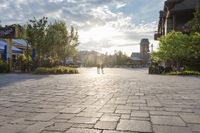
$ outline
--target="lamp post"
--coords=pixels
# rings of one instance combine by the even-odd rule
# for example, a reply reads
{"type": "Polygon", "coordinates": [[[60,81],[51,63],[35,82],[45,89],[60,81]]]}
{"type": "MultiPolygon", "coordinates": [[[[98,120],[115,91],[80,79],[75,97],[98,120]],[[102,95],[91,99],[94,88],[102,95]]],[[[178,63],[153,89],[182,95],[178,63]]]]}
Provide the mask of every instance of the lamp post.
{"type": "Polygon", "coordinates": [[[152,60],[151,55],[153,51],[153,44],[151,44],[151,51],[149,51],[149,74],[152,74],[152,60]]]}
{"type": "Polygon", "coordinates": [[[151,44],[151,54],[153,51],[153,44],[151,44]]]}

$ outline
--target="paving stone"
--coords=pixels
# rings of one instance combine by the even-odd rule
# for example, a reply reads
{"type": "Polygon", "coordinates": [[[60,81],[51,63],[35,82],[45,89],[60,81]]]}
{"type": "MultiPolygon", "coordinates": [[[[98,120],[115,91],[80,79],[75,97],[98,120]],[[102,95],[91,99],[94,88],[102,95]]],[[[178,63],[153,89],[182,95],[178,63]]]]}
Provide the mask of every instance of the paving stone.
{"type": "Polygon", "coordinates": [[[5,124],[7,125],[0,126],[0,133],[10,133],[23,132],[21,131],[27,127],[27,125],[23,125],[11,124],[5,124]]]}
{"type": "Polygon", "coordinates": [[[191,114],[179,114],[180,116],[185,122],[190,123],[195,123],[200,124],[200,116],[199,115],[191,114]]]}
{"type": "Polygon", "coordinates": [[[150,111],[150,115],[157,115],[170,116],[176,116],[179,115],[175,112],[172,112],[162,111],[150,111]]]}
{"type": "Polygon", "coordinates": [[[185,126],[185,124],[179,117],[175,116],[151,116],[151,120],[153,124],[166,125],[183,126],[185,126]]]}
{"type": "Polygon", "coordinates": [[[192,132],[188,127],[184,127],[170,126],[159,126],[155,125],[157,126],[153,126],[153,131],[154,129],[155,133],[192,133],[192,132]]]}
{"type": "Polygon", "coordinates": [[[30,133],[28,132],[23,132],[25,129],[31,132],[50,133],[63,133],[70,129],[68,128],[65,130],[65,127],[56,125],[60,131],[50,130],[46,130],[54,123],[68,123],[72,124],[71,128],[76,128],[76,132],[96,132],[121,133],[125,132],[138,133],[143,133],[145,128],[149,132],[152,124],[157,123],[152,126],[161,126],[156,131],[163,129],[163,132],[167,131],[168,126],[171,131],[184,132],[188,131],[188,127],[195,133],[199,133],[200,101],[200,92],[199,88],[200,78],[196,77],[167,76],[155,75],[148,75],[148,69],[137,69],[105,68],[105,74],[103,75],[96,74],[96,68],[78,68],[81,73],[77,75],[43,75],[21,74],[0,74],[0,129],[4,128],[2,133],[6,132],[21,131],[20,133],[30,133]],[[96,122],[110,122],[119,123],[115,129],[106,129],[104,130],[94,129],[96,122]],[[146,112],[151,116],[145,117],[146,113],[140,115],[135,113],[130,112],[146,112]],[[122,127],[128,130],[116,130],[122,127]],[[132,130],[140,129],[140,131],[132,131],[132,130]],[[119,122],[128,123],[127,125],[121,123],[119,122]],[[51,124],[43,124],[48,122],[51,124]],[[11,127],[7,125],[12,125],[11,127]]]}
{"type": "Polygon", "coordinates": [[[63,132],[53,131],[43,131],[40,133],[61,133],[63,132]]]}
{"type": "Polygon", "coordinates": [[[104,115],[99,119],[102,121],[117,121],[121,118],[118,116],[114,116],[108,115],[104,115]]]}
{"type": "Polygon", "coordinates": [[[77,128],[93,128],[94,126],[94,124],[73,124],[72,127],[77,128]]]}
{"type": "Polygon", "coordinates": [[[139,107],[130,105],[120,105],[116,107],[118,108],[116,109],[123,110],[139,110],[139,107]]]}
{"type": "Polygon", "coordinates": [[[188,124],[189,128],[194,132],[197,131],[195,132],[200,132],[200,124],[188,124]]]}
{"type": "Polygon", "coordinates": [[[47,127],[53,124],[52,122],[38,122],[33,125],[29,126],[22,131],[22,133],[39,133],[45,129],[47,127]]]}
{"type": "Polygon", "coordinates": [[[152,106],[161,107],[162,105],[161,104],[158,100],[154,99],[152,100],[147,100],[147,104],[148,106],[152,106]]]}
{"type": "Polygon", "coordinates": [[[69,130],[64,133],[101,133],[101,130],[91,129],[77,128],[70,128],[69,130]]]}
{"type": "Polygon", "coordinates": [[[55,123],[50,126],[46,128],[45,129],[45,130],[50,131],[58,131],[63,132],[70,128],[72,125],[71,123],[55,123]]]}
{"type": "Polygon", "coordinates": [[[103,113],[91,112],[81,112],[75,116],[89,117],[100,117],[104,114],[103,113]]]}
{"type": "Polygon", "coordinates": [[[130,120],[120,120],[119,124],[117,126],[117,130],[130,131],[140,132],[144,132],[151,133],[152,131],[150,122],[146,121],[130,120]]]}
{"type": "Polygon", "coordinates": [[[117,122],[103,121],[99,121],[95,124],[94,128],[101,129],[115,129],[117,124],[117,122]]]}
{"type": "Polygon", "coordinates": [[[144,96],[144,93],[135,93],[136,96],[144,96]]]}
{"type": "Polygon", "coordinates": [[[129,119],[130,117],[130,115],[123,114],[122,116],[121,114],[121,119],[129,119]]]}
{"type": "Polygon", "coordinates": [[[17,119],[16,119],[10,122],[10,124],[14,124],[25,125],[31,125],[35,123],[34,121],[26,121],[25,118],[19,118],[17,119]]]}
{"type": "Polygon", "coordinates": [[[132,132],[120,131],[116,131],[104,130],[103,133],[138,133],[136,132],[132,132]]]}
{"type": "Polygon", "coordinates": [[[99,112],[106,113],[113,113],[115,110],[115,108],[103,108],[99,110],[99,112]]]}
{"type": "Polygon", "coordinates": [[[64,113],[70,113],[75,114],[80,112],[84,109],[80,108],[67,108],[69,107],[66,108],[59,112],[64,113]]]}
{"type": "Polygon", "coordinates": [[[136,117],[149,117],[149,113],[146,111],[132,111],[131,116],[136,117]]]}
{"type": "Polygon", "coordinates": [[[53,131],[43,131],[40,133],[61,133],[63,132],[53,131]]]}
{"type": "Polygon", "coordinates": [[[150,121],[150,118],[144,117],[130,117],[131,120],[139,120],[146,121],[150,121]]]}
{"type": "Polygon", "coordinates": [[[58,115],[58,113],[41,113],[39,114],[34,117],[30,119],[26,119],[28,120],[35,121],[48,121],[52,119],[58,115]]]}
{"type": "Polygon", "coordinates": [[[73,118],[67,122],[73,123],[77,123],[90,124],[97,123],[95,122],[99,119],[98,118],[94,118],[90,117],[91,118],[87,117],[75,117],[73,118]]]}
{"type": "Polygon", "coordinates": [[[131,110],[116,110],[115,113],[126,114],[130,114],[131,112],[131,110]]]}
{"type": "Polygon", "coordinates": [[[58,119],[70,119],[74,117],[76,115],[74,114],[60,114],[55,117],[58,119]]]}
{"type": "Polygon", "coordinates": [[[136,104],[134,103],[142,104],[146,104],[146,100],[140,99],[130,99],[126,102],[129,103],[131,103],[136,104]]]}

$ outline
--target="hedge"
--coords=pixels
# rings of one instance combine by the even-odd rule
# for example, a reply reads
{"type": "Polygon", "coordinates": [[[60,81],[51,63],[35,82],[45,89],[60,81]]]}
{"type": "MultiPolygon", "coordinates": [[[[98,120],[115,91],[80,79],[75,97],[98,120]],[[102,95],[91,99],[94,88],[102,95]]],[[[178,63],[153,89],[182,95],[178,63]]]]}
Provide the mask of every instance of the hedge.
{"type": "Polygon", "coordinates": [[[200,72],[198,71],[185,71],[181,72],[178,71],[174,72],[166,73],[169,75],[195,75],[200,76],[200,72]]]}

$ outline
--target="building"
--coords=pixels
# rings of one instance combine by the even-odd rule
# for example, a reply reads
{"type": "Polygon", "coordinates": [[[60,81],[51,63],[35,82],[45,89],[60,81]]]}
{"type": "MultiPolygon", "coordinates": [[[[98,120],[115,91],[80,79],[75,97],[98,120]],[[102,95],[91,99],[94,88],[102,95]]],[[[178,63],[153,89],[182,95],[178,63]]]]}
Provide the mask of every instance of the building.
{"type": "MultiPolygon", "coordinates": [[[[19,55],[25,53],[26,50],[27,52],[27,48],[30,52],[32,50],[30,46],[31,45],[28,45],[26,41],[22,39],[12,39],[12,44],[13,42],[12,47],[12,58],[15,58],[19,55]]],[[[8,60],[6,59],[10,58],[7,56],[9,56],[8,51],[8,46],[6,40],[2,39],[0,41],[0,59],[8,60]]]]}
{"type": "Polygon", "coordinates": [[[17,48],[22,50],[23,52],[23,53],[28,50],[31,51],[31,46],[29,45],[28,44],[26,40],[20,39],[13,39],[13,46],[15,46],[17,48]]]}
{"type": "Polygon", "coordinates": [[[140,52],[133,52],[131,55],[131,57],[129,57],[128,62],[129,66],[134,67],[141,67],[146,66],[148,65],[150,56],[149,51],[149,44],[150,44],[148,39],[142,39],[140,43],[140,52]]]}
{"type": "MultiPolygon", "coordinates": [[[[6,60],[8,57],[8,53],[7,42],[3,40],[0,40],[0,59],[2,59],[6,60]]],[[[22,54],[23,51],[22,50],[17,48],[18,47],[12,46],[12,55],[14,56],[18,56],[16,55],[22,54]]]]}
{"type": "Polygon", "coordinates": [[[164,35],[165,35],[171,31],[179,31],[184,33],[188,33],[186,25],[188,21],[190,21],[194,16],[195,9],[199,3],[197,2],[200,0],[166,0],[164,4],[164,6],[163,10],[160,11],[159,19],[158,30],[156,34],[155,32],[154,39],[156,40],[160,37],[164,35]]]}

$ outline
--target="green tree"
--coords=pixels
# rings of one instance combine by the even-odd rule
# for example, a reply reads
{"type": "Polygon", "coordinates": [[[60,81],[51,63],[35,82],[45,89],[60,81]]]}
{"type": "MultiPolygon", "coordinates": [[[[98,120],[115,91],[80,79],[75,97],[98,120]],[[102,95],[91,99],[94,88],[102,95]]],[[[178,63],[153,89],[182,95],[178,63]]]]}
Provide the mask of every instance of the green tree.
{"type": "Polygon", "coordinates": [[[159,49],[159,51],[158,52],[154,52],[152,55],[153,60],[160,61],[168,62],[171,65],[175,66],[179,69],[180,66],[185,66],[190,67],[197,66],[200,64],[198,63],[200,60],[200,34],[198,33],[197,33],[190,35],[184,34],[180,32],[170,32],[172,33],[168,33],[167,35],[160,38],[159,49]]]}
{"type": "Polygon", "coordinates": [[[78,45],[78,35],[77,31],[75,31],[74,27],[71,27],[70,32],[67,28],[64,22],[60,21],[55,21],[55,22],[50,24],[47,30],[46,40],[44,46],[47,49],[43,49],[43,54],[44,52],[46,56],[58,57],[60,59],[64,59],[67,57],[72,57],[74,56],[76,52],[76,48],[78,45]]]}
{"type": "MultiPolygon", "coordinates": [[[[72,27],[68,29],[63,21],[56,21],[52,23],[48,24],[48,18],[44,17],[43,18],[38,20],[35,17],[34,19],[29,21],[25,27],[24,37],[32,47],[36,49],[36,56],[38,64],[39,65],[41,65],[44,60],[52,59],[59,60],[63,60],[67,58],[68,57],[73,57],[76,53],[76,47],[77,47],[79,43],[78,38],[78,32],[74,29],[76,28],[72,27]]],[[[48,64],[50,63],[45,63],[48,64]]]]}
{"type": "Polygon", "coordinates": [[[48,18],[46,17],[42,17],[44,18],[37,20],[35,17],[34,19],[29,21],[25,27],[26,27],[26,31],[25,31],[26,36],[25,38],[32,47],[36,49],[36,56],[39,61],[40,61],[43,55],[43,49],[47,49],[46,48],[44,44],[46,43],[45,41],[46,31],[48,27],[48,18]]]}
{"type": "Polygon", "coordinates": [[[126,54],[125,54],[121,51],[117,51],[119,52],[116,52],[114,56],[115,56],[116,60],[115,64],[116,62],[116,65],[126,65],[127,63],[127,58],[128,58],[126,54]]]}
{"type": "Polygon", "coordinates": [[[188,26],[189,30],[189,31],[193,32],[197,32],[200,33],[200,0],[197,0],[197,5],[196,10],[194,14],[194,18],[186,24],[188,26]]]}

